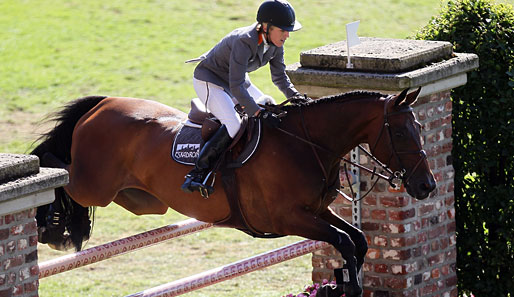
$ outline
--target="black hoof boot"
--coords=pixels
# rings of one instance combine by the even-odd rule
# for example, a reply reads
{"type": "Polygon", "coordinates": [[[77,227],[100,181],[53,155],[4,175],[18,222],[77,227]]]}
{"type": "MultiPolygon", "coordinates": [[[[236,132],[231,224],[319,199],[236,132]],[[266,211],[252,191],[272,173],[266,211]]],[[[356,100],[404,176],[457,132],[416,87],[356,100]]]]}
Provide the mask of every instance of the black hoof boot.
{"type": "Polygon", "coordinates": [[[51,248],[64,251],[72,247],[72,242],[68,235],[65,235],[66,228],[65,213],[61,206],[60,200],[58,200],[51,204],[38,207],[36,216],[38,228],[38,241],[44,244],[48,244],[51,248]]]}
{"type": "Polygon", "coordinates": [[[346,297],[362,297],[362,289],[359,284],[355,270],[355,266],[351,266],[346,263],[343,268],[335,269],[334,272],[338,286],[338,287],[342,287],[344,293],[346,297]]]}

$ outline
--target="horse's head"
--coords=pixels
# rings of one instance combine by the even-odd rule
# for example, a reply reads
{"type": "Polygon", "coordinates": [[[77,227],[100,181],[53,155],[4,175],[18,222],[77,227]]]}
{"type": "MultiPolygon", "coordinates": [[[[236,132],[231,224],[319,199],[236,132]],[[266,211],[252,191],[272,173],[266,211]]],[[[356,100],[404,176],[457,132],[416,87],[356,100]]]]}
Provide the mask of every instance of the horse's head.
{"type": "Polygon", "coordinates": [[[401,179],[408,193],[412,196],[418,199],[425,199],[435,189],[436,185],[434,178],[427,161],[426,154],[422,147],[420,134],[421,130],[421,125],[415,118],[411,105],[416,99],[421,89],[420,87],[417,91],[407,94],[408,89],[404,90],[401,94],[385,98],[384,105],[383,121],[382,126],[373,137],[375,138],[374,142],[370,142],[372,153],[381,161],[387,165],[394,173],[395,177],[401,179]]]}

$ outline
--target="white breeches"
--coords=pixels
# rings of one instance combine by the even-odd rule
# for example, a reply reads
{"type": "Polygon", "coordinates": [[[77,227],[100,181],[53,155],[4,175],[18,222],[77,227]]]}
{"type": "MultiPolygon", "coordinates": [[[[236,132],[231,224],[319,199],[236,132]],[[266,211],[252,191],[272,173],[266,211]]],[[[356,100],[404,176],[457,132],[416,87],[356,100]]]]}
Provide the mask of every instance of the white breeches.
{"type": "MultiPolygon", "coordinates": [[[[193,78],[193,86],[200,100],[205,104],[208,111],[212,113],[215,117],[219,119],[221,123],[225,125],[229,134],[233,139],[241,127],[241,118],[234,108],[237,103],[236,99],[230,97],[228,93],[225,92],[223,88],[212,83],[193,78]]],[[[255,101],[258,104],[264,104],[271,99],[275,105],[274,101],[271,97],[265,96],[253,83],[246,89],[250,95],[255,101]]]]}

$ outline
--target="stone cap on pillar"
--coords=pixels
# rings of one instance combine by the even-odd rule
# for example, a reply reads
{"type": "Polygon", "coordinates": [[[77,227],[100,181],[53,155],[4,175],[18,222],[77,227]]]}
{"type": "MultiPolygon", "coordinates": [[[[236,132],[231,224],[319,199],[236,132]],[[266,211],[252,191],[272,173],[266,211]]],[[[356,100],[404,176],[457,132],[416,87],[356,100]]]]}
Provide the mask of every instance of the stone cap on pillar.
{"type": "Polygon", "coordinates": [[[466,73],[478,67],[478,56],[474,54],[454,53],[450,42],[360,37],[361,44],[355,46],[350,49],[350,56],[353,67],[347,68],[347,52],[346,41],[338,42],[302,52],[300,56],[300,62],[289,66],[285,69],[291,80],[300,91],[316,97],[353,90],[372,90],[392,93],[400,91],[406,88],[416,88],[423,85],[422,96],[464,85],[467,81],[466,73]]]}
{"type": "Polygon", "coordinates": [[[53,189],[68,184],[68,174],[66,170],[62,169],[39,167],[39,160],[37,156],[32,155],[10,154],[0,153],[0,215],[4,215],[17,212],[47,204],[54,200],[53,189]]]}

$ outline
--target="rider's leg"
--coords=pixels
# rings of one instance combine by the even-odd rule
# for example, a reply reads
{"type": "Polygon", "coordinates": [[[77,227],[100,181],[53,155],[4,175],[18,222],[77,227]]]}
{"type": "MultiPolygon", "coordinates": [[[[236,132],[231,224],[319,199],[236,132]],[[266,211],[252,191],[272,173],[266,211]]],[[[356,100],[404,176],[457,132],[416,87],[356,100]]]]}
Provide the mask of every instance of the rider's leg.
{"type": "Polygon", "coordinates": [[[211,191],[213,189],[203,184],[205,178],[208,173],[213,167],[221,155],[230,144],[233,138],[237,133],[241,124],[241,120],[236,112],[234,108],[234,104],[230,96],[220,87],[207,82],[194,79],[193,84],[199,98],[206,106],[209,111],[220,120],[223,125],[205,144],[200,153],[194,168],[186,177],[186,180],[182,186],[182,190],[189,193],[197,190],[206,189],[211,191]]]}
{"type": "Polygon", "coordinates": [[[234,108],[235,104],[229,94],[225,92],[223,88],[214,84],[203,81],[197,79],[193,79],[193,85],[198,97],[205,105],[208,111],[212,113],[220,122],[226,126],[229,134],[232,138],[236,135],[240,128],[241,124],[241,119],[234,108]]]}
{"type": "Polygon", "coordinates": [[[186,180],[182,186],[182,190],[188,193],[190,193],[196,190],[201,191],[203,189],[207,190],[208,194],[211,194],[213,189],[211,187],[204,184],[204,180],[208,173],[214,166],[217,161],[225,150],[231,143],[232,139],[229,135],[225,125],[222,125],[215,133],[205,144],[202,149],[195,164],[194,169],[190,171],[188,175],[186,175],[186,180]]]}

